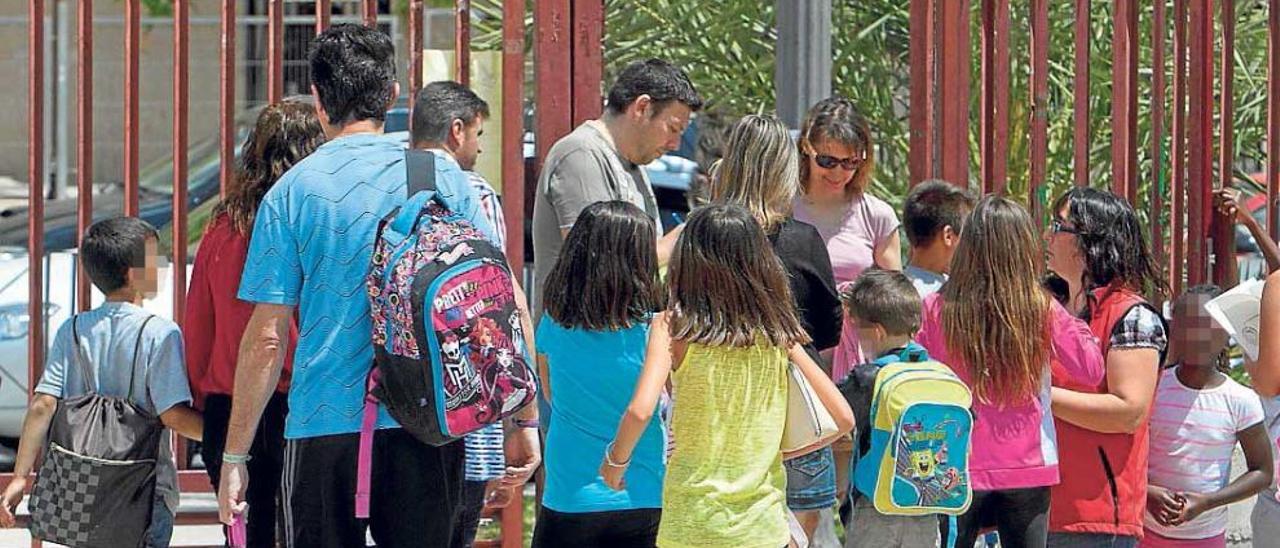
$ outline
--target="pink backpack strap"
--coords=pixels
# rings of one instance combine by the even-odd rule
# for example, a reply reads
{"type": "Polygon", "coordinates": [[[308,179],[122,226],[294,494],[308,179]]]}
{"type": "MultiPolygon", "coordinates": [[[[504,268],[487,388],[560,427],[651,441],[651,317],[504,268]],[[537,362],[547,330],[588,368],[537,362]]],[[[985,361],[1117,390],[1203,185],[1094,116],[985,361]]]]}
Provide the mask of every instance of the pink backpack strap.
{"type": "Polygon", "coordinates": [[[372,457],[372,445],[376,426],[378,411],[378,401],[372,394],[372,390],[376,385],[378,378],[377,371],[375,368],[369,377],[364,407],[358,447],[357,482],[355,497],[355,518],[368,518],[370,513],[371,475],[372,457]]]}

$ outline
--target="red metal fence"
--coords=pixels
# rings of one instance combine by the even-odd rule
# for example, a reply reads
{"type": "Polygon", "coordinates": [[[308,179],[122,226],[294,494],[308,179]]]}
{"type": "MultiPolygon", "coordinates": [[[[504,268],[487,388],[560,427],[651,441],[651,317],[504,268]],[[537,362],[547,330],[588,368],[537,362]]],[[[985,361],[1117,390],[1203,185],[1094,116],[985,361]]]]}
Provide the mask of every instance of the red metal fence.
{"type": "MultiPolygon", "coordinates": [[[[1154,5],[1151,39],[1153,130],[1150,145],[1154,168],[1143,174],[1138,166],[1138,143],[1139,1],[1112,0],[1113,92],[1111,99],[1112,189],[1148,211],[1154,245],[1175,289],[1213,279],[1227,284],[1235,276],[1230,221],[1214,214],[1209,197],[1214,188],[1230,184],[1234,134],[1232,97],[1235,0],[1195,0],[1173,0],[1171,15],[1162,1],[1154,5]],[[1172,18],[1172,77],[1165,73],[1165,34],[1172,18]],[[1214,107],[1220,119],[1216,182],[1214,176],[1214,107]],[[1166,111],[1170,119],[1170,154],[1163,154],[1166,111]],[[1146,197],[1139,196],[1139,180],[1153,182],[1146,197]],[[1215,40],[1222,45],[1215,73],[1215,40]],[[1222,34],[1215,37],[1215,13],[1222,34]]],[[[928,178],[970,181],[971,0],[910,0],[910,170],[913,183],[928,178]]],[[[604,0],[538,0],[534,5],[537,158],[577,123],[600,115],[604,0]]],[[[979,177],[984,192],[1007,192],[1010,120],[1010,0],[978,0],[980,4],[979,177]]],[[[34,387],[42,369],[47,336],[43,318],[44,150],[43,127],[45,0],[29,0],[29,317],[28,380],[34,387]]],[[[502,183],[510,259],[516,269],[522,268],[525,208],[523,145],[524,124],[525,2],[503,1],[502,58],[502,183]]],[[[1039,213],[1043,207],[1048,144],[1048,90],[1049,0],[1030,0],[1029,203],[1039,213]]],[[[187,175],[190,1],[173,1],[173,241],[187,241],[187,175]]],[[[93,1],[78,1],[77,146],[78,230],[81,235],[91,222],[93,207],[93,1]]],[[[138,213],[139,49],[140,0],[125,0],[124,174],[127,215],[138,213]]],[[[1073,163],[1076,185],[1089,185],[1089,70],[1091,0],[1075,0],[1074,148],[1073,163]]],[[[1280,0],[1270,0],[1266,182],[1269,228],[1274,236],[1280,223],[1280,82],[1271,76],[1280,75],[1280,0]]],[[[219,65],[221,191],[230,184],[235,144],[236,4],[222,2],[219,65]]],[[[274,102],[283,94],[284,0],[267,0],[267,97],[274,102]]],[[[422,0],[410,0],[406,45],[411,95],[422,84],[422,0]]],[[[456,1],[457,80],[469,79],[471,1],[456,1]]],[[[521,509],[515,504],[503,518],[504,546],[520,545],[521,509]]],[[[174,320],[182,321],[186,270],[173,268],[174,320]]],[[[183,471],[180,484],[186,491],[209,490],[203,471],[183,471]]],[[[327,0],[315,1],[315,32],[328,27],[333,5],[327,0]]],[[[368,25],[378,24],[378,1],[362,0],[358,16],[368,25]]],[[[77,278],[76,301],[82,310],[91,303],[88,277],[77,278]]],[[[173,245],[173,265],[186,265],[186,247],[173,245]]]]}
{"type": "MultiPolygon", "coordinates": [[[[45,180],[43,99],[47,82],[44,65],[46,0],[29,0],[28,23],[29,187],[29,324],[27,361],[29,387],[36,386],[43,368],[47,337],[43,311],[44,292],[44,185],[45,180]]],[[[502,183],[509,255],[516,271],[523,269],[524,215],[524,129],[525,2],[503,2],[502,75],[503,104],[502,183]]],[[[175,0],[172,5],[173,29],[173,154],[172,235],[174,243],[187,241],[188,199],[189,30],[190,0],[175,0]]],[[[93,218],[93,25],[94,5],[91,0],[80,0],[77,11],[79,40],[78,54],[76,155],[78,199],[77,230],[81,237],[93,218]]],[[[139,204],[139,132],[140,0],[126,0],[123,7],[125,24],[124,56],[124,167],[125,215],[137,215],[139,204]]],[[[236,145],[236,22],[238,1],[221,2],[219,73],[220,193],[224,194],[232,180],[236,145]]],[[[267,0],[267,99],[277,102],[283,94],[284,0],[267,0]]],[[[409,109],[423,80],[423,1],[413,0],[409,4],[407,42],[409,109]]],[[[471,32],[470,1],[456,1],[456,79],[467,83],[471,32]]],[[[181,323],[185,304],[187,246],[174,244],[172,251],[174,300],[172,319],[181,323]]],[[[522,506],[514,503],[502,514],[502,547],[522,545],[522,506]]],[[[585,26],[576,30],[598,39],[603,29],[590,29],[603,23],[601,2],[584,2],[585,26]]],[[[183,492],[210,491],[205,472],[181,470],[179,482],[183,492]]],[[[315,30],[317,34],[329,26],[333,9],[330,0],[315,1],[315,30]]],[[[76,300],[80,311],[89,308],[91,292],[88,276],[77,275],[76,300]]],[[[379,1],[361,0],[358,16],[367,25],[377,25],[379,1]]],[[[547,83],[541,87],[545,94],[540,100],[572,96],[569,84],[547,83]]],[[[578,62],[584,73],[594,75],[595,102],[599,104],[599,67],[588,71],[581,62],[601,63],[599,52],[578,62]]],[[[539,42],[567,43],[573,33],[565,29],[553,35],[539,35],[539,42]]],[[[216,515],[179,516],[179,523],[214,522],[216,515]]],[[[561,26],[578,20],[571,9],[553,15],[561,26]]],[[[561,67],[569,67],[567,56],[548,53],[544,59],[561,67]]],[[[568,130],[542,133],[552,142],[568,130]]],[[[179,466],[185,465],[185,444],[179,444],[179,466]]]]}
{"type": "MultiPolygon", "coordinates": [[[[1211,281],[1228,285],[1235,283],[1234,221],[1217,214],[1212,205],[1213,190],[1231,185],[1236,160],[1233,91],[1236,19],[1236,0],[1173,0],[1172,91],[1166,89],[1165,37],[1170,18],[1164,1],[1112,0],[1111,190],[1148,212],[1153,247],[1176,293],[1185,285],[1211,281]],[[1152,133],[1148,143],[1139,143],[1139,10],[1150,4],[1152,12],[1150,51],[1152,133]],[[1153,162],[1149,173],[1139,170],[1138,149],[1149,145],[1153,162]],[[1171,117],[1171,153],[1164,154],[1165,115],[1171,117]],[[1146,180],[1150,190],[1145,197],[1139,195],[1140,180],[1146,180]],[[1215,43],[1222,45],[1215,60],[1215,43]]],[[[910,170],[912,183],[935,177],[959,183],[969,182],[970,32],[971,0],[911,0],[910,170]]],[[[1008,0],[974,0],[980,2],[979,177],[983,191],[1005,193],[1009,158],[1009,62],[1010,4],[1008,0]]],[[[1047,0],[1030,0],[1030,92],[1029,203],[1038,212],[1043,207],[1048,135],[1046,122],[1049,43],[1047,0]]],[[[1074,119],[1074,183],[1089,186],[1090,115],[1089,88],[1091,0],[1075,0],[1074,119]]],[[[1269,0],[1267,155],[1266,182],[1269,230],[1274,238],[1279,229],[1277,205],[1280,180],[1280,85],[1273,76],[1280,75],[1280,0],[1269,0]]]]}

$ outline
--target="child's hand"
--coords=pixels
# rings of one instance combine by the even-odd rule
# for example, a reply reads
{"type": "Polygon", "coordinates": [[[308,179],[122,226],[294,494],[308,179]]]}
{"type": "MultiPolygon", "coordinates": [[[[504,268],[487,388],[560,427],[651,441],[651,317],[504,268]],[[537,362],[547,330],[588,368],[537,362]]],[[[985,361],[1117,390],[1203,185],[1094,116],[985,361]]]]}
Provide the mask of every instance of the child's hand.
{"type": "Polygon", "coordinates": [[[1239,207],[1238,203],[1240,195],[1240,190],[1233,188],[1225,188],[1215,191],[1214,201],[1219,212],[1238,221],[1244,221],[1248,216],[1248,212],[1239,207]]]}
{"type": "Polygon", "coordinates": [[[619,491],[625,488],[625,481],[624,477],[626,468],[609,464],[603,461],[599,469],[599,473],[606,485],[615,491],[619,491]]]}
{"type": "Polygon", "coordinates": [[[16,520],[15,515],[17,506],[23,499],[28,479],[24,476],[15,476],[5,489],[2,496],[0,494],[0,527],[9,528],[16,526],[16,520]]]}
{"type": "Polygon", "coordinates": [[[491,480],[486,486],[485,504],[484,505],[486,509],[501,509],[506,507],[511,501],[514,488],[509,488],[505,486],[498,480],[491,480]]]}
{"type": "Polygon", "coordinates": [[[1210,509],[1209,500],[1205,495],[1197,493],[1186,492],[1182,492],[1175,495],[1183,502],[1181,511],[1177,517],[1172,521],[1172,525],[1182,525],[1194,519],[1204,512],[1210,509]]]}
{"type": "Polygon", "coordinates": [[[1178,498],[1176,494],[1169,490],[1158,486],[1148,486],[1147,509],[1159,524],[1166,526],[1171,526],[1173,521],[1181,512],[1184,505],[1182,500],[1178,498]]]}

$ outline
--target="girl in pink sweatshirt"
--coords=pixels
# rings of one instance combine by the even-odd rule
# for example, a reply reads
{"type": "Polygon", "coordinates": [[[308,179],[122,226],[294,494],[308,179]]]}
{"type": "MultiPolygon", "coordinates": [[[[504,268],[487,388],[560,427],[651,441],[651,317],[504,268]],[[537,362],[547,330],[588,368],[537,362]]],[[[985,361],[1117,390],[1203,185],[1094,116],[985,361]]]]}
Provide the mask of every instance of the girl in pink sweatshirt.
{"type": "Polygon", "coordinates": [[[1041,243],[1029,213],[1018,203],[994,195],[981,200],[966,223],[951,268],[951,278],[941,291],[924,301],[922,329],[918,341],[934,359],[949,365],[974,393],[974,420],[970,466],[974,498],[969,510],[957,520],[956,546],[972,546],[980,529],[995,524],[1005,548],[1046,546],[1050,487],[1058,482],[1058,455],[1050,403],[1050,364],[1079,382],[1099,382],[1103,374],[1103,359],[1087,325],[1070,314],[1040,287],[1041,243]]]}

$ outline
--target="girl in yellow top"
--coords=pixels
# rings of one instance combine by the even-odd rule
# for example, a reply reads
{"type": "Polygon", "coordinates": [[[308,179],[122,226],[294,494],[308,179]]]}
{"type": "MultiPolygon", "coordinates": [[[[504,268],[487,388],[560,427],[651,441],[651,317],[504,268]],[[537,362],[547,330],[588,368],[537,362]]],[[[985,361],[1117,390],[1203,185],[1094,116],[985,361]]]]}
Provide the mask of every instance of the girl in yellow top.
{"type": "Polygon", "coordinates": [[[667,311],[657,315],[651,325],[643,373],[613,442],[607,448],[599,471],[606,484],[615,489],[622,488],[624,474],[635,446],[669,377],[673,384],[675,402],[671,430],[676,443],[669,461],[663,491],[663,509],[657,542],[660,547],[693,547],[778,548],[790,544],[781,445],[786,419],[788,359],[800,368],[843,433],[853,428],[853,413],[832,382],[801,348],[809,340],[800,326],[784,269],[754,217],[739,206],[715,205],[701,208],[691,216],[675,247],[669,276],[667,311]]]}

